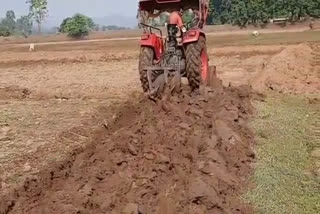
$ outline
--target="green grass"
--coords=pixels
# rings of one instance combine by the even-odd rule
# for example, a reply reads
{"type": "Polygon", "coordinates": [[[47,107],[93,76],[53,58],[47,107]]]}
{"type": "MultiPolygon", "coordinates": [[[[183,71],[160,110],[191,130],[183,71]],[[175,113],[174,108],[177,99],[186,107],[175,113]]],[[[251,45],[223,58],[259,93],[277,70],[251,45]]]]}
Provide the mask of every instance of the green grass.
{"type": "Polygon", "coordinates": [[[258,213],[269,214],[285,214],[283,213],[302,214],[306,213],[315,214],[320,213],[320,180],[310,172],[315,161],[311,159],[310,153],[314,147],[319,146],[319,141],[316,137],[315,124],[319,122],[319,113],[317,110],[318,106],[308,104],[307,99],[300,97],[288,95],[284,96],[274,96],[267,98],[266,102],[257,102],[256,106],[258,113],[258,117],[252,121],[252,126],[256,133],[258,144],[256,148],[258,160],[257,160],[255,172],[252,178],[255,188],[250,190],[246,195],[245,199],[256,207],[258,213]]]}

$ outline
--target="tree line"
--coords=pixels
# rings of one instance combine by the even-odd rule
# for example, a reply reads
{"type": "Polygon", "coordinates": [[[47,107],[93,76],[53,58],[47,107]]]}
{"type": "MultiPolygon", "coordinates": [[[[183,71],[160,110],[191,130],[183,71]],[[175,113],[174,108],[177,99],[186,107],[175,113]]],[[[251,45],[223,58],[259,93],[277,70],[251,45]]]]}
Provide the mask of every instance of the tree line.
{"type": "Polygon", "coordinates": [[[34,22],[37,24],[39,33],[41,32],[41,25],[48,13],[47,5],[47,0],[27,0],[26,2],[29,6],[29,13],[20,17],[21,18],[16,18],[15,12],[11,10],[7,11],[6,16],[5,18],[1,20],[0,25],[0,36],[8,36],[16,34],[21,34],[25,36],[26,37],[32,33],[33,23],[34,22]]]}
{"type": "MultiPolygon", "coordinates": [[[[29,6],[29,14],[21,16],[20,18],[16,19],[15,13],[11,10],[6,12],[6,17],[0,21],[0,36],[7,36],[21,34],[26,37],[32,33],[33,23],[36,23],[38,29],[38,33],[41,33],[42,29],[41,27],[43,22],[48,16],[48,0],[27,0],[26,2],[29,6]]],[[[90,31],[97,27],[91,18],[81,14],[76,14],[72,17],[69,17],[63,20],[62,24],[60,26],[59,31],[63,33],[67,33],[70,37],[80,37],[88,35],[90,31]]]]}
{"type": "Polygon", "coordinates": [[[249,24],[253,24],[254,25],[262,23],[267,23],[270,19],[283,18],[287,20],[292,22],[301,20],[303,18],[309,17],[313,17],[320,18],[320,0],[210,0],[209,11],[208,24],[231,24],[238,25],[243,27],[249,24]]]}
{"type": "MultiPolygon", "coordinates": [[[[33,23],[36,23],[38,30],[39,35],[42,31],[42,27],[43,21],[47,18],[48,14],[48,0],[27,0],[26,3],[29,7],[29,13],[20,17],[21,18],[16,18],[14,11],[10,10],[6,12],[6,17],[0,20],[0,36],[20,35],[24,35],[26,37],[32,34],[33,23]]],[[[86,16],[78,13],[73,16],[65,18],[58,29],[58,32],[65,33],[71,37],[82,37],[88,35],[92,31],[96,31],[103,30],[101,31],[114,30],[123,30],[128,28],[114,26],[116,25],[100,26],[95,24],[91,18],[86,16]]]]}
{"type": "Polygon", "coordinates": [[[29,16],[27,15],[19,17],[21,18],[16,19],[16,17],[14,11],[10,10],[11,11],[7,11],[6,16],[5,18],[1,20],[0,25],[0,36],[9,36],[13,34],[21,34],[25,36],[27,36],[31,34],[32,30],[32,21],[31,21],[29,16]]]}
{"type": "MultiPolygon", "coordinates": [[[[208,24],[231,24],[243,27],[249,24],[253,24],[254,25],[268,23],[269,19],[282,18],[289,21],[297,21],[307,17],[320,17],[320,0],[210,0],[209,11],[208,24]]],[[[15,34],[20,34],[27,36],[32,33],[33,23],[36,23],[39,33],[41,33],[41,26],[48,14],[48,0],[27,0],[26,2],[29,6],[29,13],[18,18],[16,18],[14,11],[11,10],[6,12],[6,17],[0,21],[0,36],[9,36],[15,34]]],[[[91,18],[81,14],[77,14],[72,17],[64,19],[59,29],[60,32],[66,33],[73,37],[79,37],[87,35],[92,30],[100,30],[99,26],[94,24],[91,18]]],[[[161,14],[158,20],[154,19],[150,20],[150,24],[163,26],[168,18],[168,14],[161,14]]],[[[103,26],[101,30],[118,29],[122,29],[115,26],[103,26]]],[[[192,14],[186,13],[184,15],[184,20],[189,20],[193,18],[192,14]]]]}
{"type": "MultiPolygon", "coordinates": [[[[280,18],[283,20],[291,22],[295,22],[309,17],[320,18],[320,0],[210,0],[209,5],[209,16],[206,23],[210,25],[219,24],[228,24],[237,25],[241,27],[251,24],[251,25],[266,24],[271,20],[280,18]]],[[[159,17],[148,20],[148,24],[159,26],[163,26],[165,22],[167,22],[169,14],[163,12],[159,17]]],[[[183,19],[185,23],[190,21],[194,18],[194,14],[190,11],[185,11],[183,15],[183,19]]]]}

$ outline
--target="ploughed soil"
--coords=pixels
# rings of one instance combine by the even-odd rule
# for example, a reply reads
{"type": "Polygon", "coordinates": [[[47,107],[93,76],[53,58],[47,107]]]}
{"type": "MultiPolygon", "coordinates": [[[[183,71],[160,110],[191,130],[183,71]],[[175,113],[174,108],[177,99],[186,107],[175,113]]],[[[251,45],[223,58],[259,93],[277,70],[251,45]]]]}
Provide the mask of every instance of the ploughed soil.
{"type": "Polygon", "coordinates": [[[138,51],[125,44],[120,50],[111,51],[105,46],[98,48],[92,44],[75,46],[70,52],[69,47],[51,47],[31,53],[14,50],[1,52],[0,77],[0,213],[126,213],[173,213],[253,213],[252,208],[239,200],[246,184],[255,156],[251,149],[253,143],[253,136],[247,127],[247,121],[251,111],[251,89],[240,85],[248,85],[259,93],[270,90],[281,93],[312,94],[319,94],[319,59],[320,47],[319,43],[293,45],[228,47],[208,49],[210,55],[224,86],[216,79],[215,87],[211,89],[203,89],[199,95],[190,95],[187,88],[181,93],[156,103],[143,97],[137,98],[134,93],[140,93],[140,86],[137,68],[138,51]],[[125,106],[122,100],[127,100],[125,106]]]}
{"type": "MultiPolygon", "coordinates": [[[[93,132],[89,139],[93,141],[85,148],[74,150],[65,160],[50,166],[38,173],[27,178],[21,187],[0,192],[0,214],[13,213],[17,214],[24,213],[70,214],[75,213],[147,214],[156,213],[164,214],[185,213],[195,214],[210,213],[253,213],[252,208],[241,201],[240,197],[247,182],[255,156],[251,148],[254,142],[253,135],[247,126],[247,120],[251,113],[251,90],[247,87],[223,87],[220,80],[216,80],[215,87],[202,89],[200,93],[191,95],[186,90],[157,102],[152,101],[144,97],[137,99],[130,98],[109,121],[104,121],[104,125],[93,132]]],[[[100,108],[102,114],[109,109],[100,108]]]]}

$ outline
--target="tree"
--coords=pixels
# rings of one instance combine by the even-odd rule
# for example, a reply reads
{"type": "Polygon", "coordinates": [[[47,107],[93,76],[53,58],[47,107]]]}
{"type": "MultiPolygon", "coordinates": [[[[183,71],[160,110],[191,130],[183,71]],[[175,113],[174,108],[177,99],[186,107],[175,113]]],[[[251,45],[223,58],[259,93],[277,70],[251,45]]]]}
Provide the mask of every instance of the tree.
{"type": "Polygon", "coordinates": [[[66,29],[67,23],[71,20],[73,19],[70,17],[68,17],[64,19],[61,24],[59,30],[59,32],[64,33],[66,33],[66,29]]]}
{"type": "Polygon", "coordinates": [[[11,33],[7,27],[0,25],[0,37],[7,37],[11,35],[11,33]]]}
{"type": "Polygon", "coordinates": [[[38,26],[38,32],[41,33],[41,25],[44,20],[47,16],[48,12],[48,8],[47,7],[48,3],[47,0],[27,0],[28,5],[29,3],[29,8],[30,16],[34,19],[38,26]]]}
{"type": "Polygon", "coordinates": [[[232,19],[233,20],[231,15],[232,3],[233,5],[232,0],[222,0],[221,5],[221,7],[220,11],[221,9],[220,19],[222,24],[228,24],[232,23],[232,19]]]}
{"type": "Polygon", "coordinates": [[[16,27],[19,32],[21,32],[26,38],[29,34],[30,36],[32,32],[32,26],[33,26],[31,18],[29,15],[24,15],[26,16],[21,16],[18,20],[17,18],[16,27]]]}
{"type": "Polygon", "coordinates": [[[221,24],[221,22],[222,6],[223,0],[210,0],[209,5],[209,10],[207,22],[209,24],[221,24]]]}
{"type": "Polygon", "coordinates": [[[15,20],[16,18],[14,11],[10,10],[6,12],[6,18],[10,20],[15,20]]]}
{"type": "Polygon", "coordinates": [[[13,34],[15,30],[16,24],[15,18],[16,19],[14,11],[10,10],[6,12],[6,18],[4,18],[1,22],[1,27],[2,25],[3,29],[5,28],[11,33],[9,34],[13,34]]]}
{"type": "Polygon", "coordinates": [[[267,1],[263,0],[249,0],[247,4],[247,10],[249,22],[255,25],[259,23],[265,23],[268,21],[269,17],[266,4],[264,3],[267,1]]]}
{"type": "Polygon", "coordinates": [[[282,18],[287,19],[294,22],[295,21],[302,20],[300,19],[307,16],[314,17],[320,17],[320,0],[210,0],[209,5],[209,11],[207,23],[210,24],[235,24],[243,27],[248,24],[254,24],[254,25],[267,23],[269,19],[282,18]]]}
{"type": "Polygon", "coordinates": [[[231,8],[231,14],[233,19],[233,23],[239,25],[240,27],[244,27],[248,22],[249,20],[248,13],[248,9],[245,2],[241,0],[234,1],[231,8]]]}
{"type": "Polygon", "coordinates": [[[305,0],[304,5],[305,10],[306,8],[306,12],[309,16],[314,17],[320,18],[320,0],[305,0]]]}
{"type": "Polygon", "coordinates": [[[89,28],[91,29],[95,29],[96,25],[93,21],[92,18],[86,16],[86,17],[88,24],[89,28]]]}
{"type": "Polygon", "coordinates": [[[68,33],[69,36],[74,37],[83,37],[89,34],[89,33],[93,28],[95,25],[91,18],[81,14],[75,14],[70,20],[66,21],[66,23],[64,29],[66,33],[68,33]]]}

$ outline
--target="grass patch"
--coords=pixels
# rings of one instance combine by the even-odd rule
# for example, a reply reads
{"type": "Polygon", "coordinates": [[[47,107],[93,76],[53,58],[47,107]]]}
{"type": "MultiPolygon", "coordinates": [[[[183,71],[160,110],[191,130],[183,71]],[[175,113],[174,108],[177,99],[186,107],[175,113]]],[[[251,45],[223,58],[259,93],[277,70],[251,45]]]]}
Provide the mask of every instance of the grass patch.
{"type": "Polygon", "coordinates": [[[319,179],[310,172],[315,160],[311,160],[310,153],[314,147],[319,146],[319,141],[316,137],[315,126],[319,121],[319,113],[316,105],[310,105],[306,99],[302,97],[292,96],[274,96],[269,97],[265,102],[257,102],[256,107],[259,113],[257,118],[252,122],[252,126],[256,133],[258,144],[256,149],[258,158],[255,172],[252,179],[256,187],[250,191],[245,195],[246,200],[257,208],[258,213],[270,213],[274,214],[293,213],[299,214],[308,213],[312,214],[320,213],[320,186],[319,179]]]}

